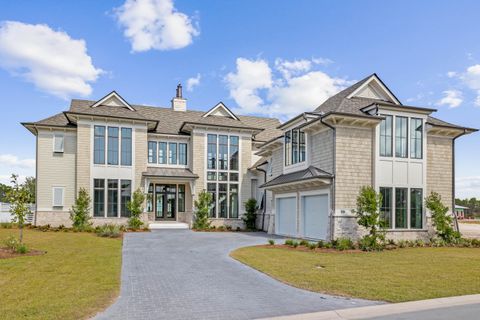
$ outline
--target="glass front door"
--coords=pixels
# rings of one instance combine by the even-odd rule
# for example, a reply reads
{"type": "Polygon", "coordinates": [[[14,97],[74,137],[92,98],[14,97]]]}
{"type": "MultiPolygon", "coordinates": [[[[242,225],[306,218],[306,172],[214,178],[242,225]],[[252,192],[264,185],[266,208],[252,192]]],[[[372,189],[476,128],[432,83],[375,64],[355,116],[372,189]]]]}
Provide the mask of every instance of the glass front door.
{"type": "Polygon", "coordinates": [[[159,185],[155,185],[155,220],[175,220],[176,214],[176,185],[161,185],[157,184],[159,185]]]}

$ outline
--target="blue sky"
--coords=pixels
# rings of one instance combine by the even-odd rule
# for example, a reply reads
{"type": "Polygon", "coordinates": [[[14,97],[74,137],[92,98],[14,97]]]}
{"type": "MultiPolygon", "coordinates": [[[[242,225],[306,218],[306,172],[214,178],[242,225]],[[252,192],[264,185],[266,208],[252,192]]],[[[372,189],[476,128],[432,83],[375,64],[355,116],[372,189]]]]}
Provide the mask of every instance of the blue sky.
{"type": "MultiPolygon", "coordinates": [[[[168,106],[178,82],[192,84],[191,90],[184,90],[189,109],[207,110],[221,100],[237,112],[275,116],[286,119],[296,113],[313,109],[327,97],[356,80],[376,72],[404,104],[437,108],[436,117],[466,126],[480,128],[480,44],[478,40],[480,1],[196,1],[144,0],[137,4],[133,0],[107,1],[40,1],[1,1],[0,22],[0,93],[2,124],[0,128],[0,181],[6,181],[11,171],[30,176],[34,174],[35,138],[18,122],[38,120],[67,109],[71,98],[97,99],[114,89],[131,103],[168,106]]],[[[457,190],[459,196],[480,196],[480,167],[477,162],[480,152],[480,133],[457,139],[457,190]]]]}

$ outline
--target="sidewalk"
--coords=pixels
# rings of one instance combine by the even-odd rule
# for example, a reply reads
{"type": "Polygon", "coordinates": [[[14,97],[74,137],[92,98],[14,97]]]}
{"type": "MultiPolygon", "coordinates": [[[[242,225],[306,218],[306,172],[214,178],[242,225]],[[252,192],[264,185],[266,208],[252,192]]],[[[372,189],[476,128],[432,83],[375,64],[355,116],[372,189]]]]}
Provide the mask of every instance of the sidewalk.
{"type": "MultiPolygon", "coordinates": [[[[379,318],[387,316],[403,314],[412,314],[413,316],[402,317],[401,319],[416,319],[417,317],[413,315],[415,313],[429,310],[433,311],[439,309],[448,308],[457,307],[475,304],[480,304],[480,294],[472,295],[434,299],[382,305],[337,310],[321,312],[302,314],[289,316],[285,316],[263,319],[288,320],[330,320],[365,319],[379,318]]],[[[450,316],[444,319],[452,318],[450,316]]]]}

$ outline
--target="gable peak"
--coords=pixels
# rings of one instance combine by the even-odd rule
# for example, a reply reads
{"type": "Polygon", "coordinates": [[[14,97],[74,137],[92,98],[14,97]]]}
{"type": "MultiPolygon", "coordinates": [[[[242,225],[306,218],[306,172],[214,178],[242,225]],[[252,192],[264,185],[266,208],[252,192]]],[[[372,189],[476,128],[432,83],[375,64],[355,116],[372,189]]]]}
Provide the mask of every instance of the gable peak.
{"type": "Polygon", "coordinates": [[[214,116],[219,116],[231,118],[235,120],[239,120],[239,119],[223,102],[219,102],[212,108],[203,115],[203,117],[214,116]]]}
{"type": "Polygon", "coordinates": [[[132,111],[136,110],[124,99],[115,91],[113,91],[108,94],[96,102],[91,106],[93,108],[101,106],[116,107],[121,107],[126,108],[132,111]]]}

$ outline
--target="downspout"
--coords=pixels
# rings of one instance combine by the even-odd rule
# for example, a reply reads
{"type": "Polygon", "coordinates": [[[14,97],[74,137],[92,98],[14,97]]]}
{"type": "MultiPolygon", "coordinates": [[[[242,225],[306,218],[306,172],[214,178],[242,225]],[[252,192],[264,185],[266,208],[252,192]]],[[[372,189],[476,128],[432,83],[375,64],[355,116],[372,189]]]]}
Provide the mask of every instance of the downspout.
{"type": "MultiPolygon", "coordinates": [[[[320,122],[329,128],[332,129],[333,133],[333,145],[332,143],[333,151],[333,164],[332,191],[332,204],[331,202],[333,215],[335,214],[335,188],[336,166],[336,128],[327,123],[323,121],[323,117],[320,117],[320,122]]],[[[332,219],[330,221],[330,240],[334,240],[334,220],[332,215],[332,219]]]]}
{"type": "MultiPolygon", "coordinates": [[[[265,214],[266,210],[266,191],[264,188],[262,197],[263,199],[263,204],[262,221],[262,231],[264,231],[265,214]]],[[[263,172],[264,176],[264,183],[266,183],[267,175],[267,174],[266,170],[258,168],[255,169],[262,172],[263,172]]]]}
{"type": "Polygon", "coordinates": [[[464,132],[454,137],[452,141],[452,212],[454,217],[455,227],[456,231],[459,232],[459,226],[457,216],[455,210],[455,159],[455,140],[460,137],[468,133],[466,129],[464,129],[464,132]]]}
{"type": "Polygon", "coordinates": [[[33,222],[33,225],[37,226],[37,221],[38,201],[38,135],[39,133],[37,128],[35,127],[34,126],[36,133],[36,152],[35,171],[35,210],[33,222]]]}

